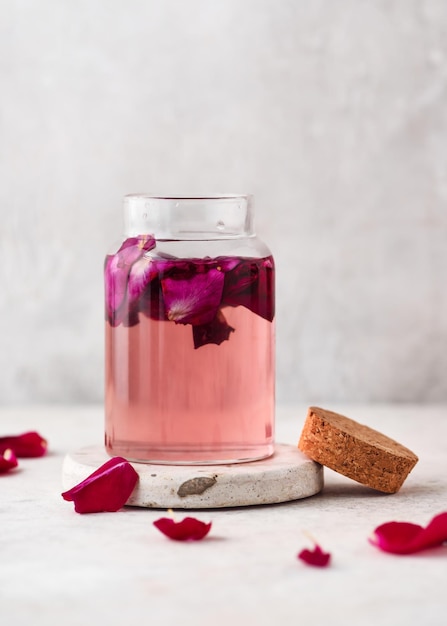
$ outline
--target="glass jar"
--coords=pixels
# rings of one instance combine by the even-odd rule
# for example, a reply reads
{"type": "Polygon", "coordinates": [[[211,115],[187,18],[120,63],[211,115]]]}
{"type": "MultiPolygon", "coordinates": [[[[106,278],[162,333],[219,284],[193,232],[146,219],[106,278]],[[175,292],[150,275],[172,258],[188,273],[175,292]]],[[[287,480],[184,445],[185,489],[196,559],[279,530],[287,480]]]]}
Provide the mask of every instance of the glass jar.
{"type": "Polygon", "coordinates": [[[182,197],[157,197],[145,193],[125,196],[125,240],[105,260],[105,309],[106,317],[105,358],[105,442],[108,453],[139,462],[175,464],[215,464],[245,462],[269,457],[274,451],[275,360],[274,349],[274,262],[268,247],[255,236],[252,225],[252,198],[236,195],[192,198],[182,197]]]}

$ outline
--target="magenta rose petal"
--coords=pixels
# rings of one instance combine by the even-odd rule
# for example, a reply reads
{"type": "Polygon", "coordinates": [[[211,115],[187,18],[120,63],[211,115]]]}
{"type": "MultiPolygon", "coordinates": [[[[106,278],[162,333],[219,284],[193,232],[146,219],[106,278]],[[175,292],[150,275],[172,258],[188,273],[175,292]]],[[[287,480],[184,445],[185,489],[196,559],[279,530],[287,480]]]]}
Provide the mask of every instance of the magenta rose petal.
{"type": "Polygon", "coordinates": [[[118,313],[124,302],[126,297],[127,287],[127,281],[132,265],[148,251],[154,248],[156,244],[155,240],[152,236],[146,235],[145,236],[133,237],[126,240],[114,255],[107,255],[105,263],[105,291],[106,313],[111,324],[115,326],[119,324],[121,320],[118,313]]]}
{"type": "Polygon", "coordinates": [[[0,453],[0,474],[5,473],[16,467],[17,467],[18,463],[17,458],[13,450],[9,448],[0,453]]]}
{"type": "Polygon", "coordinates": [[[330,563],[331,556],[330,553],[325,553],[318,544],[315,544],[314,550],[304,549],[296,556],[301,560],[307,564],[312,566],[319,567],[327,567],[330,563]]]}
{"type": "Polygon", "coordinates": [[[419,525],[408,522],[398,522],[394,521],[383,524],[376,528],[373,535],[369,540],[371,544],[386,552],[397,554],[409,554],[440,546],[447,541],[447,511],[434,517],[425,528],[419,525]]]}
{"type": "Polygon", "coordinates": [[[222,312],[218,310],[216,317],[212,321],[207,324],[197,325],[193,325],[193,340],[195,349],[207,344],[213,344],[220,345],[223,341],[228,340],[230,335],[235,329],[228,324],[222,312]]]}
{"type": "Polygon", "coordinates": [[[173,518],[161,518],[153,522],[154,526],[170,539],[178,541],[195,541],[203,539],[210,531],[212,523],[205,523],[195,518],[190,517],[186,517],[178,523],[173,518]]]}
{"type": "Polygon", "coordinates": [[[61,494],[66,501],[74,501],[75,511],[79,513],[116,512],[125,505],[136,485],[139,477],[132,465],[122,457],[113,457],[84,480],[69,490],[61,494]]]}
{"type": "Polygon", "coordinates": [[[47,452],[47,441],[38,433],[34,431],[30,431],[20,435],[0,437],[0,454],[9,448],[12,449],[16,457],[26,458],[41,457],[47,452]]]}
{"type": "Polygon", "coordinates": [[[207,272],[194,275],[187,279],[163,278],[161,282],[166,313],[168,319],[177,323],[198,325],[210,323],[216,316],[221,300],[224,281],[224,273],[217,269],[211,269],[207,272]]]}
{"type": "Polygon", "coordinates": [[[128,298],[128,303],[130,304],[136,301],[140,296],[150,282],[158,273],[154,260],[150,257],[143,256],[135,262],[132,266],[129,273],[127,286],[128,298]]]}

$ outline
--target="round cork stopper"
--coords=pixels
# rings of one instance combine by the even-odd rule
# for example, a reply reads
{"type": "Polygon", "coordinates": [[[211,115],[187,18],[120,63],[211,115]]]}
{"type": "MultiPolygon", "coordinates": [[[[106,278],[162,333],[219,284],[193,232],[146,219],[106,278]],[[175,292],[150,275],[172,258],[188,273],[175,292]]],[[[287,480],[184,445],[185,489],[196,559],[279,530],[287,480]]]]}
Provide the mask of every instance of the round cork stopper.
{"type": "Polygon", "coordinates": [[[309,407],[307,416],[298,445],[299,449],[313,460],[364,485],[385,493],[394,493],[398,491],[409,473],[418,461],[418,457],[411,451],[399,443],[379,432],[342,415],[317,407],[309,407]]]}

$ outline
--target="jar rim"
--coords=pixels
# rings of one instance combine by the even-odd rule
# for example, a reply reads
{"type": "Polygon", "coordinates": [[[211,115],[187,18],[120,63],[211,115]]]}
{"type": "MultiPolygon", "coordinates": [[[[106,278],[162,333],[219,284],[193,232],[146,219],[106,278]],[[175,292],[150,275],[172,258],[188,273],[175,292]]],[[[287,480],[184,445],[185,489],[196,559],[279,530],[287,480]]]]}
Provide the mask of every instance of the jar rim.
{"type": "Polygon", "coordinates": [[[125,196],[124,201],[125,232],[129,237],[144,233],[148,233],[159,239],[171,239],[240,238],[254,235],[252,223],[252,215],[253,195],[224,194],[188,196],[164,196],[147,193],[133,193],[125,196]]]}

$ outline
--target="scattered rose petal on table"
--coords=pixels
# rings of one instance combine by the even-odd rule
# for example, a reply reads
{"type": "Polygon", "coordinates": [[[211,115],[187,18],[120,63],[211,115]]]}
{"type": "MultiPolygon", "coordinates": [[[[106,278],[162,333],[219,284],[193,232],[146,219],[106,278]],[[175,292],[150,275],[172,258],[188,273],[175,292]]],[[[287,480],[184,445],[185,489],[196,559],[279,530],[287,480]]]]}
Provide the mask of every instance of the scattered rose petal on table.
{"type": "Polygon", "coordinates": [[[16,467],[17,467],[18,463],[16,455],[12,449],[5,449],[0,455],[0,474],[5,473],[16,467]]]}
{"type": "Polygon", "coordinates": [[[195,541],[203,539],[210,531],[212,524],[211,522],[207,524],[195,518],[190,517],[186,517],[178,523],[173,518],[161,518],[153,522],[154,526],[164,534],[171,539],[179,541],[195,541]]]}
{"type": "Polygon", "coordinates": [[[61,494],[66,501],[74,501],[75,511],[79,513],[112,512],[117,511],[125,505],[135,487],[139,477],[132,465],[122,457],[113,457],[84,480],[69,490],[61,494]]]}
{"type": "Polygon", "coordinates": [[[369,540],[371,544],[384,551],[395,554],[411,554],[426,549],[440,546],[447,541],[447,512],[443,512],[433,518],[425,528],[419,525],[408,522],[400,522],[394,521],[383,524],[376,528],[373,535],[369,540]]]}
{"type": "Polygon", "coordinates": [[[303,549],[296,557],[309,565],[317,567],[326,567],[330,564],[331,554],[329,553],[325,553],[319,545],[315,542],[313,550],[303,549]]]}
{"type": "Polygon", "coordinates": [[[47,441],[38,433],[34,431],[30,431],[20,435],[0,437],[0,453],[1,453],[8,449],[12,449],[16,457],[23,458],[30,458],[43,456],[47,450],[47,441]]]}

